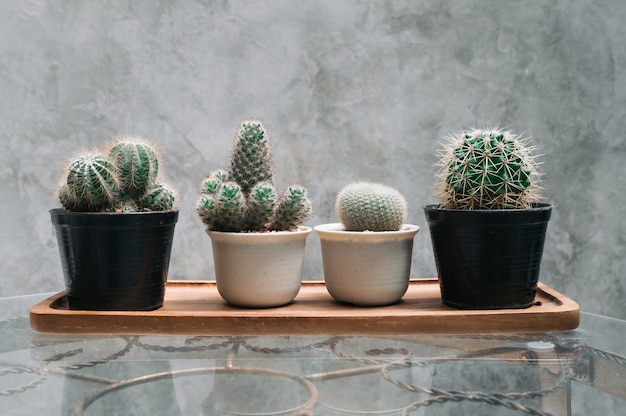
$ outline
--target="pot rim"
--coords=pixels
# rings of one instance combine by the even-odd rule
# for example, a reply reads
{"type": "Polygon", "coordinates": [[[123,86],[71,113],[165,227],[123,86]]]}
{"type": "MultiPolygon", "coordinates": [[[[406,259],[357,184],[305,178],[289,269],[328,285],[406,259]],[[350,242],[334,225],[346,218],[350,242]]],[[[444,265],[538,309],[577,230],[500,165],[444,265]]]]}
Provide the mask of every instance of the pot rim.
{"type": "Polygon", "coordinates": [[[552,209],[553,205],[549,203],[533,203],[533,206],[531,208],[501,209],[458,209],[441,208],[439,204],[427,204],[422,206],[424,211],[441,211],[457,213],[465,212],[470,213],[495,213],[493,214],[502,213],[527,212],[532,211],[547,211],[552,209]]]}
{"type": "Polygon", "coordinates": [[[116,229],[152,226],[170,226],[178,222],[179,214],[179,210],[175,209],[164,211],[154,211],[132,212],[123,213],[117,212],[92,212],[68,211],[63,208],[49,209],[50,218],[54,226],[66,227],[107,228],[112,228],[116,229]]]}
{"type": "Polygon", "coordinates": [[[416,225],[406,223],[402,225],[401,229],[396,231],[347,231],[343,229],[343,224],[336,222],[338,223],[332,223],[320,224],[314,227],[315,232],[319,234],[338,234],[354,236],[379,235],[389,235],[416,234],[420,229],[420,227],[416,225]]]}
{"type": "Polygon", "coordinates": [[[174,208],[170,210],[160,211],[146,211],[124,212],[105,212],[83,211],[69,211],[64,208],[54,208],[49,210],[49,213],[61,216],[128,216],[133,216],[148,215],[172,213],[179,213],[179,208],[174,208]]]}
{"type": "Polygon", "coordinates": [[[290,236],[297,237],[295,236],[307,235],[312,232],[313,228],[309,226],[300,225],[296,230],[288,231],[252,231],[230,232],[208,230],[204,230],[208,235],[213,238],[213,236],[218,237],[234,239],[238,238],[243,239],[265,239],[273,237],[276,238],[290,236]]]}

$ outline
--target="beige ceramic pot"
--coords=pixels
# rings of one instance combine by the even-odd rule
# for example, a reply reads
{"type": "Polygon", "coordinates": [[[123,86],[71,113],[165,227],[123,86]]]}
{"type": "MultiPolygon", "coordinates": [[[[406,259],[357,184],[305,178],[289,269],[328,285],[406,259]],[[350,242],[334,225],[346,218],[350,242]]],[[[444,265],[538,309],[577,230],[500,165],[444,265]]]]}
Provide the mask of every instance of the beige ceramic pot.
{"type": "Polygon", "coordinates": [[[338,223],[317,225],[314,229],[320,238],[322,253],[325,285],[328,291],[337,301],[350,303],[361,306],[379,306],[391,304],[399,301],[408,289],[412,256],[413,240],[420,228],[414,225],[404,224],[400,231],[380,232],[354,232],[342,231],[342,225],[338,223]]]}
{"type": "Polygon", "coordinates": [[[296,231],[265,232],[261,233],[249,232],[227,232],[207,231],[212,243],[217,289],[223,299],[235,306],[251,308],[265,308],[281,306],[290,303],[297,295],[301,287],[305,242],[312,229],[301,225],[296,231]]]}

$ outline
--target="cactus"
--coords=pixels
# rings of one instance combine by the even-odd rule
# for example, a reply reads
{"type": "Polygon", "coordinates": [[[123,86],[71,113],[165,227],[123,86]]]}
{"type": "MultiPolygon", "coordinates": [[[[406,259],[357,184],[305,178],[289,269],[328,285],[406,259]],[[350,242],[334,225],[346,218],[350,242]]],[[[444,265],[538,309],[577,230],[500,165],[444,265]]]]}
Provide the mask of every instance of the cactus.
{"type": "Polygon", "coordinates": [[[220,169],[211,172],[202,182],[200,188],[201,195],[196,205],[196,211],[208,230],[233,232],[254,231],[258,232],[269,231],[287,231],[297,229],[312,213],[312,207],[305,188],[297,185],[290,186],[283,194],[279,195],[275,187],[269,137],[262,122],[255,120],[245,120],[238,131],[234,142],[228,174],[220,169]]]}
{"type": "Polygon", "coordinates": [[[209,230],[215,228],[214,225],[219,220],[218,211],[218,204],[216,201],[216,196],[213,194],[203,194],[198,200],[196,204],[196,211],[209,230]]]}
{"type": "Polygon", "coordinates": [[[65,183],[59,191],[59,200],[66,209],[74,211],[99,211],[112,205],[119,192],[116,167],[107,159],[98,154],[90,153],[78,157],[69,165],[65,183]]]}
{"type": "Polygon", "coordinates": [[[172,209],[174,201],[174,193],[170,188],[156,181],[158,174],[158,154],[147,142],[130,137],[116,139],[106,157],[99,153],[90,153],[77,157],[68,167],[66,177],[58,192],[59,199],[63,207],[69,211],[122,212],[151,211],[164,211],[172,209]]]}
{"type": "Polygon", "coordinates": [[[216,200],[219,217],[216,223],[221,230],[228,231],[238,231],[243,228],[246,206],[246,201],[239,184],[230,181],[223,183],[218,191],[216,200]]]}
{"type": "Polygon", "coordinates": [[[271,227],[276,230],[285,230],[294,229],[312,215],[312,209],[311,204],[307,197],[307,192],[304,187],[297,185],[293,185],[288,187],[279,200],[277,204],[273,223],[271,227]]]}
{"type": "Polygon", "coordinates": [[[451,209],[521,209],[530,207],[539,200],[539,175],[536,169],[536,163],[532,154],[534,149],[528,145],[528,141],[509,131],[493,129],[466,131],[449,137],[440,156],[438,179],[438,195],[441,199],[441,207],[451,209]]]}
{"type": "Polygon", "coordinates": [[[365,182],[358,182],[347,185],[337,195],[335,207],[339,218],[346,231],[399,231],[407,218],[407,202],[400,192],[393,188],[381,184],[365,182]]]}
{"type": "Polygon", "coordinates": [[[243,193],[247,196],[256,184],[261,182],[274,183],[274,177],[270,149],[269,138],[263,125],[260,121],[246,120],[242,124],[236,136],[231,157],[230,171],[228,175],[230,179],[240,184],[243,193]]]}
{"type": "Polygon", "coordinates": [[[175,198],[173,190],[172,190],[164,184],[160,183],[155,183],[141,196],[137,202],[137,210],[142,211],[166,211],[172,209],[175,198]]]}
{"type": "Polygon", "coordinates": [[[201,185],[201,193],[210,195],[216,193],[222,183],[226,178],[226,172],[220,169],[219,169],[206,176],[201,185]]]}
{"type": "Polygon", "coordinates": [[[148,188],[152,186],[156,180],[158,173],[158,158],[154,149],[146,143],[130,138],[123,138],[112,147],[109,153],[109,159],[117,168],[121,191],[127,199],[134,200],[141,198],[148,188]]]}
{"type": "MultiPolygon", "coordinates": [[[[277,196],[275,187],[271,184],[266,182],[262,182],[255,185],[250,192],[247,202],[246,215],[246,229],[254,231],[267,231],[272,224],[277,196]]],[[[286,227],[287,230],[293,227],[286,227]]]]}

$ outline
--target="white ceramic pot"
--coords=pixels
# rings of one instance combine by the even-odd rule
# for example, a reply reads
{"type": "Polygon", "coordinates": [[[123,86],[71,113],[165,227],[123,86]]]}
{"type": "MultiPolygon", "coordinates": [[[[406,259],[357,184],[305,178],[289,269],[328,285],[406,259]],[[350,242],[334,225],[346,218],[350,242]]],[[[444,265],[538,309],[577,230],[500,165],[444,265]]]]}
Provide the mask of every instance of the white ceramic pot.
{"type": "Polygon", "coordinates": [[[296,231],[263,232],[264,233],[246,232],[241,233],[208,231],[212,243],[217,289],[224,300],[235,306],[251,308],[264,308],[281,306],[290,303],[297,295],[301,287],[305,242],[312,229],[301,225],[296,231]]]}
{"type": "Polygon", "coordinates": [[[380,232],[350,232],[342,230],[342,225],[338,223],[317,225],[314,229],[319,236],[321,243],[325,284],[328,291],[335,300],[362,306],[379,306],[391,304],[399,301],[408,289],[412,257],[413,239],[421,227],[405,223],[400,231],[380,232]]]}

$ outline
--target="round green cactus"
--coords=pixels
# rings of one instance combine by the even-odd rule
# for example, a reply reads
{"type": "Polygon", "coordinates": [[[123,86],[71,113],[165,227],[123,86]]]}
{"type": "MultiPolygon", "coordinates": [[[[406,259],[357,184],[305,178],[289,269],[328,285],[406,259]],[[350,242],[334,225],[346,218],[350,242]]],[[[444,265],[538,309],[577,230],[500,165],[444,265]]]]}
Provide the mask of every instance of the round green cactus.
{"type": "Polygon", "coordinates": [[[400,192],[393,188],[381,184],[365,182],[358,182],[347,185],[337,195],[335,207],[339,218],[346,231],[399,231],[406,219],[407,213],[407,202],[400,192]]]}
{"type": "Polygon", "coordinates": [[[90,153],[78,157],[69,165],[65,184],[59,189],[59,199],[63,207],[72,211],[100,211],[113,206],[119,193],[116,168],[109,160],[98,154],[90,153]]]}
{"type": "Polygon", "coordinates": [[[218,169],[210,173],[202,182],[200,188],[201,195],[196,205],[196,211],[209,230],[237,232],[248,231],[287,231],[295,229],[305,221],[312,213],[312,206],[303,187],[295,185],[291,186],[279,196],[275,188],[269,140],[266,130],[262,123],[256,120],[247,120],[242,123],[235,139],[229,172],[218,169]]]}
{"type": "Polygon", "coordinates": [[[146,191],[151,186],[155,183],[158,173],[158,157],[156,152],[151,146],[144,142],[131,137],[123,138],[110,149],[109,158],[116,167],[118,171],[118,176],[122,192],[132,199],[140,198],[146,191]]]}
{"type": "Polygon", "coordinates": [[[175,199],[173,190],[161,183],[154,183],[147,191],[137,202],[138,209],[142,211],[167,211],[172,209],[175,199]]]}
{"type": "Polygon", "coordinates": [[[65,182],[58,191],[59,199],[63,207],[70,211],[99,211],[116,212],[161,211],[173,209],[174,192],[163,184],[156,182],[159,162],[157,152],[147,143],[132,137],[116,139],[106,157],[98,153],[89,153],[78,157],[69,165],[65,182]]]}
{"type": "Polygon", "coordinates": [[[441,169],[438,175],[438,188],[442,208],[455,209],[517,209],[528,208],[539,199],[539,176],[536,169],[536,163],[532,154],[533,148],[528,145],[528,141],[508,131],[494,129],[466,131],[448,138],[448,142],[444,147],[439,163],[441,169]]]}

